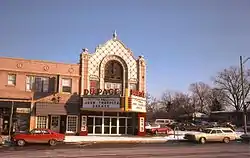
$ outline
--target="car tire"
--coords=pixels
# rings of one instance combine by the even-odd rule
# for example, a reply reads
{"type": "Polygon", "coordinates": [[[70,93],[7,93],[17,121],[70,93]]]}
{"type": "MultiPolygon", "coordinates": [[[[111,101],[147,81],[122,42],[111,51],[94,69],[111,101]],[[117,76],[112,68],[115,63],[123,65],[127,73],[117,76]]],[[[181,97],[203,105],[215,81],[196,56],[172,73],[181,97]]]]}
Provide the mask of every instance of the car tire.
{"type": "Polygon", "coordinates": [[[223,139],[224,144],[225,143],[229,143],[230,142],[230,138],[226,137],[223,139]]]}
{"type": "Polygon", "coordinates": [[[57,143],[57,141],[53,139],[49,140],[49,145],[51,146],[55,146],[57,143]]]}
{"type": "Polygon", "coordinates": [[[202,137],[199,139],[200,144],[205,144],[206,142],[206,138],[202,137]]]}
{"type": "Polygon", "coordinates": [[[17,146],[20,146],[21,147],[25,145],[27,143],[23,140],[21,139],[16,141],[17,146]]]}

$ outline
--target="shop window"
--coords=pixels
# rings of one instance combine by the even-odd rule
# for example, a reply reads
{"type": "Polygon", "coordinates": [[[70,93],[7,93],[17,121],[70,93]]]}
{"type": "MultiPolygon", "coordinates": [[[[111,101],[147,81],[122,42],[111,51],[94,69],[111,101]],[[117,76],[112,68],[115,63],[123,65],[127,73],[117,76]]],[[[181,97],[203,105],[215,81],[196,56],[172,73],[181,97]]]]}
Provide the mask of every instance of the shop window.
{"type": "Polygon", "coordinates": [[[37,120],[36,124],[37,128],[47,128],[47,116],[37,116],[37,120]]]}
{"type": "Polygon", "coordinates": [[[76,133],[77,131],[78,117],[79,116],[67,116],[67,123],[66,132],[69,133],[76,133]]]}
{"type": "Polygon", "coordinates": [[[49,77],[41,77],[31,76],[27,76],[26,79],[26,91],[44,92],[48,92],[49,90],[49,77]]]}
{"type": "Polygon", "coordinates": [[[15,86],[16,84],[16,74],[8,74],[8,85],[15,86]]]}
{"type": "Polygon", "coordinates": [[[72,89],[72,79],[68,79],[64,78],[62,80],[62,92],[71,93],[72,89]]]}

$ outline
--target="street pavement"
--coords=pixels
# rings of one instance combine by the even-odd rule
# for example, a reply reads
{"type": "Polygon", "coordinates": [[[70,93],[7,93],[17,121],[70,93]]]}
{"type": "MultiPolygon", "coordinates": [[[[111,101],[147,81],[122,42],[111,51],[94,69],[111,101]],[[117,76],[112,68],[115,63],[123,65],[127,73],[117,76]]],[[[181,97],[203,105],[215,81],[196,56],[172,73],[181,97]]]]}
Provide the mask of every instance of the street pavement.
{"type": "Polygon", "coordinates": [[[62,144],[55,147],[50,147],[46,145],[30,145],[23,147],[12,147],[4,148],[0,149],[0,158],[47,158],[51,157],[56,158],[76,158],[80,157],[85,158],[96,158],[94,157],[103,158],[164,158],[168,157],[175,158],[231,158],[235,157],[242,158],[250,158],[250,144],[239,143],[237,142],[232,142],[228,144],[218,143],[210,143],[202,145],[184,142],[169,142],[164,144],[106,144],[100,143],[93,144],[93,143],[77,145],[70,145],[62,144]]]}

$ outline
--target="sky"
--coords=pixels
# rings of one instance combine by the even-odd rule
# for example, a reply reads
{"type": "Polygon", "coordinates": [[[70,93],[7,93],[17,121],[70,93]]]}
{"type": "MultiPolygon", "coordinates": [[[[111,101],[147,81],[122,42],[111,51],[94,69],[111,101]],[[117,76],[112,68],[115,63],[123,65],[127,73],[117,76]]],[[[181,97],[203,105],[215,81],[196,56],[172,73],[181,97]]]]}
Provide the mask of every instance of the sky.
{"type": "MultiPolygon", "coordinates": [[[[78,63],[82,48],[88,48],[93,53],[98,45],[103,43],[112,38],[113,31],[117,30],[118,38],[128,47],[132,50],[135,56],[143,55],[147,63],[147,91],[158,98],[165,90],[187,92],[190,84],[202,81],[212,86],[212,77],[222,70],[231,66],[239,66],[239,56],[250,57],[250,0],[135,0],[63,0],[0,0],[0,56],[54,61],[70,63],[78,63]]],[[[250,60],[245,66],[250,68],[250,60]]]]}

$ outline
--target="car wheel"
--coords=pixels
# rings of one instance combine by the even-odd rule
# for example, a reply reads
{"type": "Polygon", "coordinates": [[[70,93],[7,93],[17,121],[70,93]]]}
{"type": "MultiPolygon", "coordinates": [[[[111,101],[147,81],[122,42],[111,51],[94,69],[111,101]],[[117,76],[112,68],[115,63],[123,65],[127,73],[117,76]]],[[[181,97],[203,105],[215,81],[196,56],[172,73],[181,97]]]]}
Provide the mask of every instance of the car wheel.
{"type": "Polygon", "coordinates": [[[227,137],[223,139],[224,144],[225,143],[229,143],[230,142],[230,138],[227,137]]]}
{"type": "Polygon", "coordinates": [[[49,140],[49,145],[51,146],[55,146],[57,143],[57,141],[53,139],[51,140],[49,140]]]}
{"type": "Polygon", "coordinates": [[[205,144],[206,143],[206,139],[203,137],[202,138],[201,137],[199,141],[201,144],[205,144]]]}
{"type": "Polygon", "coordinates": [[[25,145],[25,141],[23,140],[17,140],[17,145],[20,146],[24,146],[25,145]]]}

